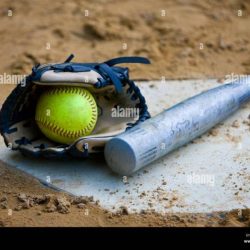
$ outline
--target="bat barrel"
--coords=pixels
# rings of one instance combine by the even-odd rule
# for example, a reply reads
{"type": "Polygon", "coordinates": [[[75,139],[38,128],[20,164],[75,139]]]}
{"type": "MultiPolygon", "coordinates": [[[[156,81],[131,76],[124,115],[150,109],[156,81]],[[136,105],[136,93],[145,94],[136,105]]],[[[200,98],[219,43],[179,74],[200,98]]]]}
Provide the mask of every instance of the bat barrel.
{"type": "Polygon", "coordinates": [[[105,158],[110,168],[115,172],[121,175],[129,175],[170,152],[184,145],[207,131],[236,111],[242,104],[250,99],[250,76],[243,80],[223,85],[212,89],[190,98],[166,110],[154,117],[138,125],[118,136],[110,140],[105,147],[105,158]]]}

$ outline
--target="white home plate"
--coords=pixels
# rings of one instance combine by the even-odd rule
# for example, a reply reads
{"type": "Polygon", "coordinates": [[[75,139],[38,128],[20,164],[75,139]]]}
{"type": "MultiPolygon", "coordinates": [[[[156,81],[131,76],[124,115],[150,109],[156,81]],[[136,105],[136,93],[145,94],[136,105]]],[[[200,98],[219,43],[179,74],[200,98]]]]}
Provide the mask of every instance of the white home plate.
{"type": "MultiPolygon", "coordinates": [[[[250,113],[250,104],[243,107],[226,121],[202,137],[157,161],[132,176],[122,178],[112,173],[105,163],[104,159],[90,160],[51,161],[47,160],[35,160],[24,157],[17,152],[10,151],[6,148],[1,138],[0,156],[1,160],[36,177],[43,182],[75,195],[93,196],[95,200],[99,200],[101,207],[114,211],[125,205],[130,212],[138,212],[151,209],[161,213],[172,212],[213,212],[211,211],[238,209],[250,206],[250,121],[248,117],[250,113]]],[[[187,81],[147,82],[138,83],[147,99],[151,114],[154,115],[175,104],[202,91],[215,87],[220,84],[213,80],[204,81],[198,80],[189,80],[187,81]]]]}

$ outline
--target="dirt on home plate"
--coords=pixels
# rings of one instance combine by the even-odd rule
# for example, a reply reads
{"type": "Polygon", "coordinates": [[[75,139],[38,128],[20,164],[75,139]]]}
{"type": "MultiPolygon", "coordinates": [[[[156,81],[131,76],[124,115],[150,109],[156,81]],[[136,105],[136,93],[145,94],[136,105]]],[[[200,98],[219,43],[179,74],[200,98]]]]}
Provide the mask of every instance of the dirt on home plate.
{"type": "MultiPolygon", "coordinates": [[[[131,65],[131,76],[135,79],[155,79],[222,78],[226,75],[250,73],[250,32],[249,28],[250,20],[250,2],[238,0],[207,1],[183,0],[156,0],[140,1],[126,0],[122,1],[108,0],[88,0],[55,1],[23,0],[13,1],[1,0],[0,7],[1,60],[0,65],[0,74],[29,74],[32,66],[37,63],[62,62],[71,52],[76,55],[76,61],[86,62],[93,61],[103,61],[114,57],[131,55],[148,57],[153,65],[131,65]]],[[[150,212],[144,212],[140,214],[128,214],[126,207],[121,207],[121,211],[114,214],[104,210],[90,197],[72,197],[64,193],[55,191],[43,186],[39,182],[23,173],[0,163],[0,226],[157,226],[250,226],[250,209],[202,214],[171,214],[161,215],[150,212]]],[[[2,103],[14,85],[0,84],[0,103],[2,103]]]]}

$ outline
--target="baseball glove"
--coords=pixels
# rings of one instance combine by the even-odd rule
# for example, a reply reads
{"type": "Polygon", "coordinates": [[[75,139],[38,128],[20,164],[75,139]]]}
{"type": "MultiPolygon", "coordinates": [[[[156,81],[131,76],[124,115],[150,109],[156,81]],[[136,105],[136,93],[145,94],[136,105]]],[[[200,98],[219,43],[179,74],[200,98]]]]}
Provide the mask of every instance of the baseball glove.
{"type": "Polygon", "coordinates": [[[39,157],[53,158],[74,157],[86,157],[94,153],[103,152],[105,144],[108,140],[150,117],[145,99],[138,88],[133,81],[129,79],[128,68],[113,66],[120,63],[137,63],[150,64],[149,60],[142,57],[123,57],[117,58],[101,63],[75,63],[71,62],[73,55],[70,55],[68,59],[63,63],[57,63],[33,66],[32,73],[20,82],[8,97],[2,107],[0,114],[0,131],[4,139],[6,146],[13,150],[19,150],[25,155],[39,157]],[[70,145],[61,144],[51,141],[42,134],[35,122],[35,114],[36,102],[40,94],[45,90],[55,86],[77,86],[83,87],[89,90],[95,98],[98,109],[98,119],[94,130],[90,135],[78,138],[70,145]],[[125,108],[131,108],[138,111],[136,116],[131,115],[126,117],[112,117],[111,113],[114,108],[121,110],[125,108]]]}

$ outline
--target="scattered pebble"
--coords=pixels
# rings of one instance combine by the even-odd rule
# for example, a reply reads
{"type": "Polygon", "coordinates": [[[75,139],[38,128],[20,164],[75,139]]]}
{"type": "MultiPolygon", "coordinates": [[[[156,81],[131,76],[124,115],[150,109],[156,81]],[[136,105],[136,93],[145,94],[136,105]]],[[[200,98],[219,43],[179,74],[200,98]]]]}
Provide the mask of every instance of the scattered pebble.
{"type": "Polygon", "coordinates": [[[240,126],[240,122],[239,124],[238,120],[236,120],[232,123],[232,127],[237,128],[241,127],[240,126]]]}
{"type": "Polygon", "coordinates": [[[129,213],[127,207],[123,206],[120,207],[121,213],[123,215],[128,215],[129,213]]]}
{"type": "Polygon", "coordinates": [[[7,209],[8,208],[8,204],[6,199],[4,202],[3,200],[0,204],[0,207],[3,209],[7,209]]]}
{"type": "Polygon", "coordinates": [[[0,200],[0,202],[8,201],[7,200],[7,196],[3,196],[0,200]]]}
{"type": "Polygon", "coordinates": [[[44,210],[44,212],[51,213],[57,211],[57,207],[53,204],[48,204],[44,210]]]}
{"type": "Polygon", "coordinates": [[[76,205],[81,203],[86,204],[91,203],[89,202],[94,202],[93,196],[87,197],[89,196],[80,196],[73,198],[73,200],[71,202],[72,205],[76,205]]]}
{"type": "Polygon", "coordinates": [[[23,209],[22,205],[18,205],[18,206],[14,208],[14,211],[19,211],[23,209]]]}
{"type": "Polygon", "coordinates": [[[84,209],[86,206],[86,204],[80,203],[78,205],[77,203],[77,208],[84,209]]]}
{"type": "Polygon", "coordinates": [[[21,192],[18,196],[18,200],[22,202],[24,202],[28,199],[27,198],[26,194],[22,193],[21,192]]]}
{"type": "Polygon", "coordinates": [[[211,129],[208,134],[212,136],[217,136],[219,133],[218,129],[211,129]]]}
{"type": "Polygon", "coordinates": [[[64,197],[59,197],[61,198],[56,198],[55,202],[57,207],[58,212],[62,213],[64,214],[69,213],[69,209],[71,205],[71,203],[64,197]]]}

